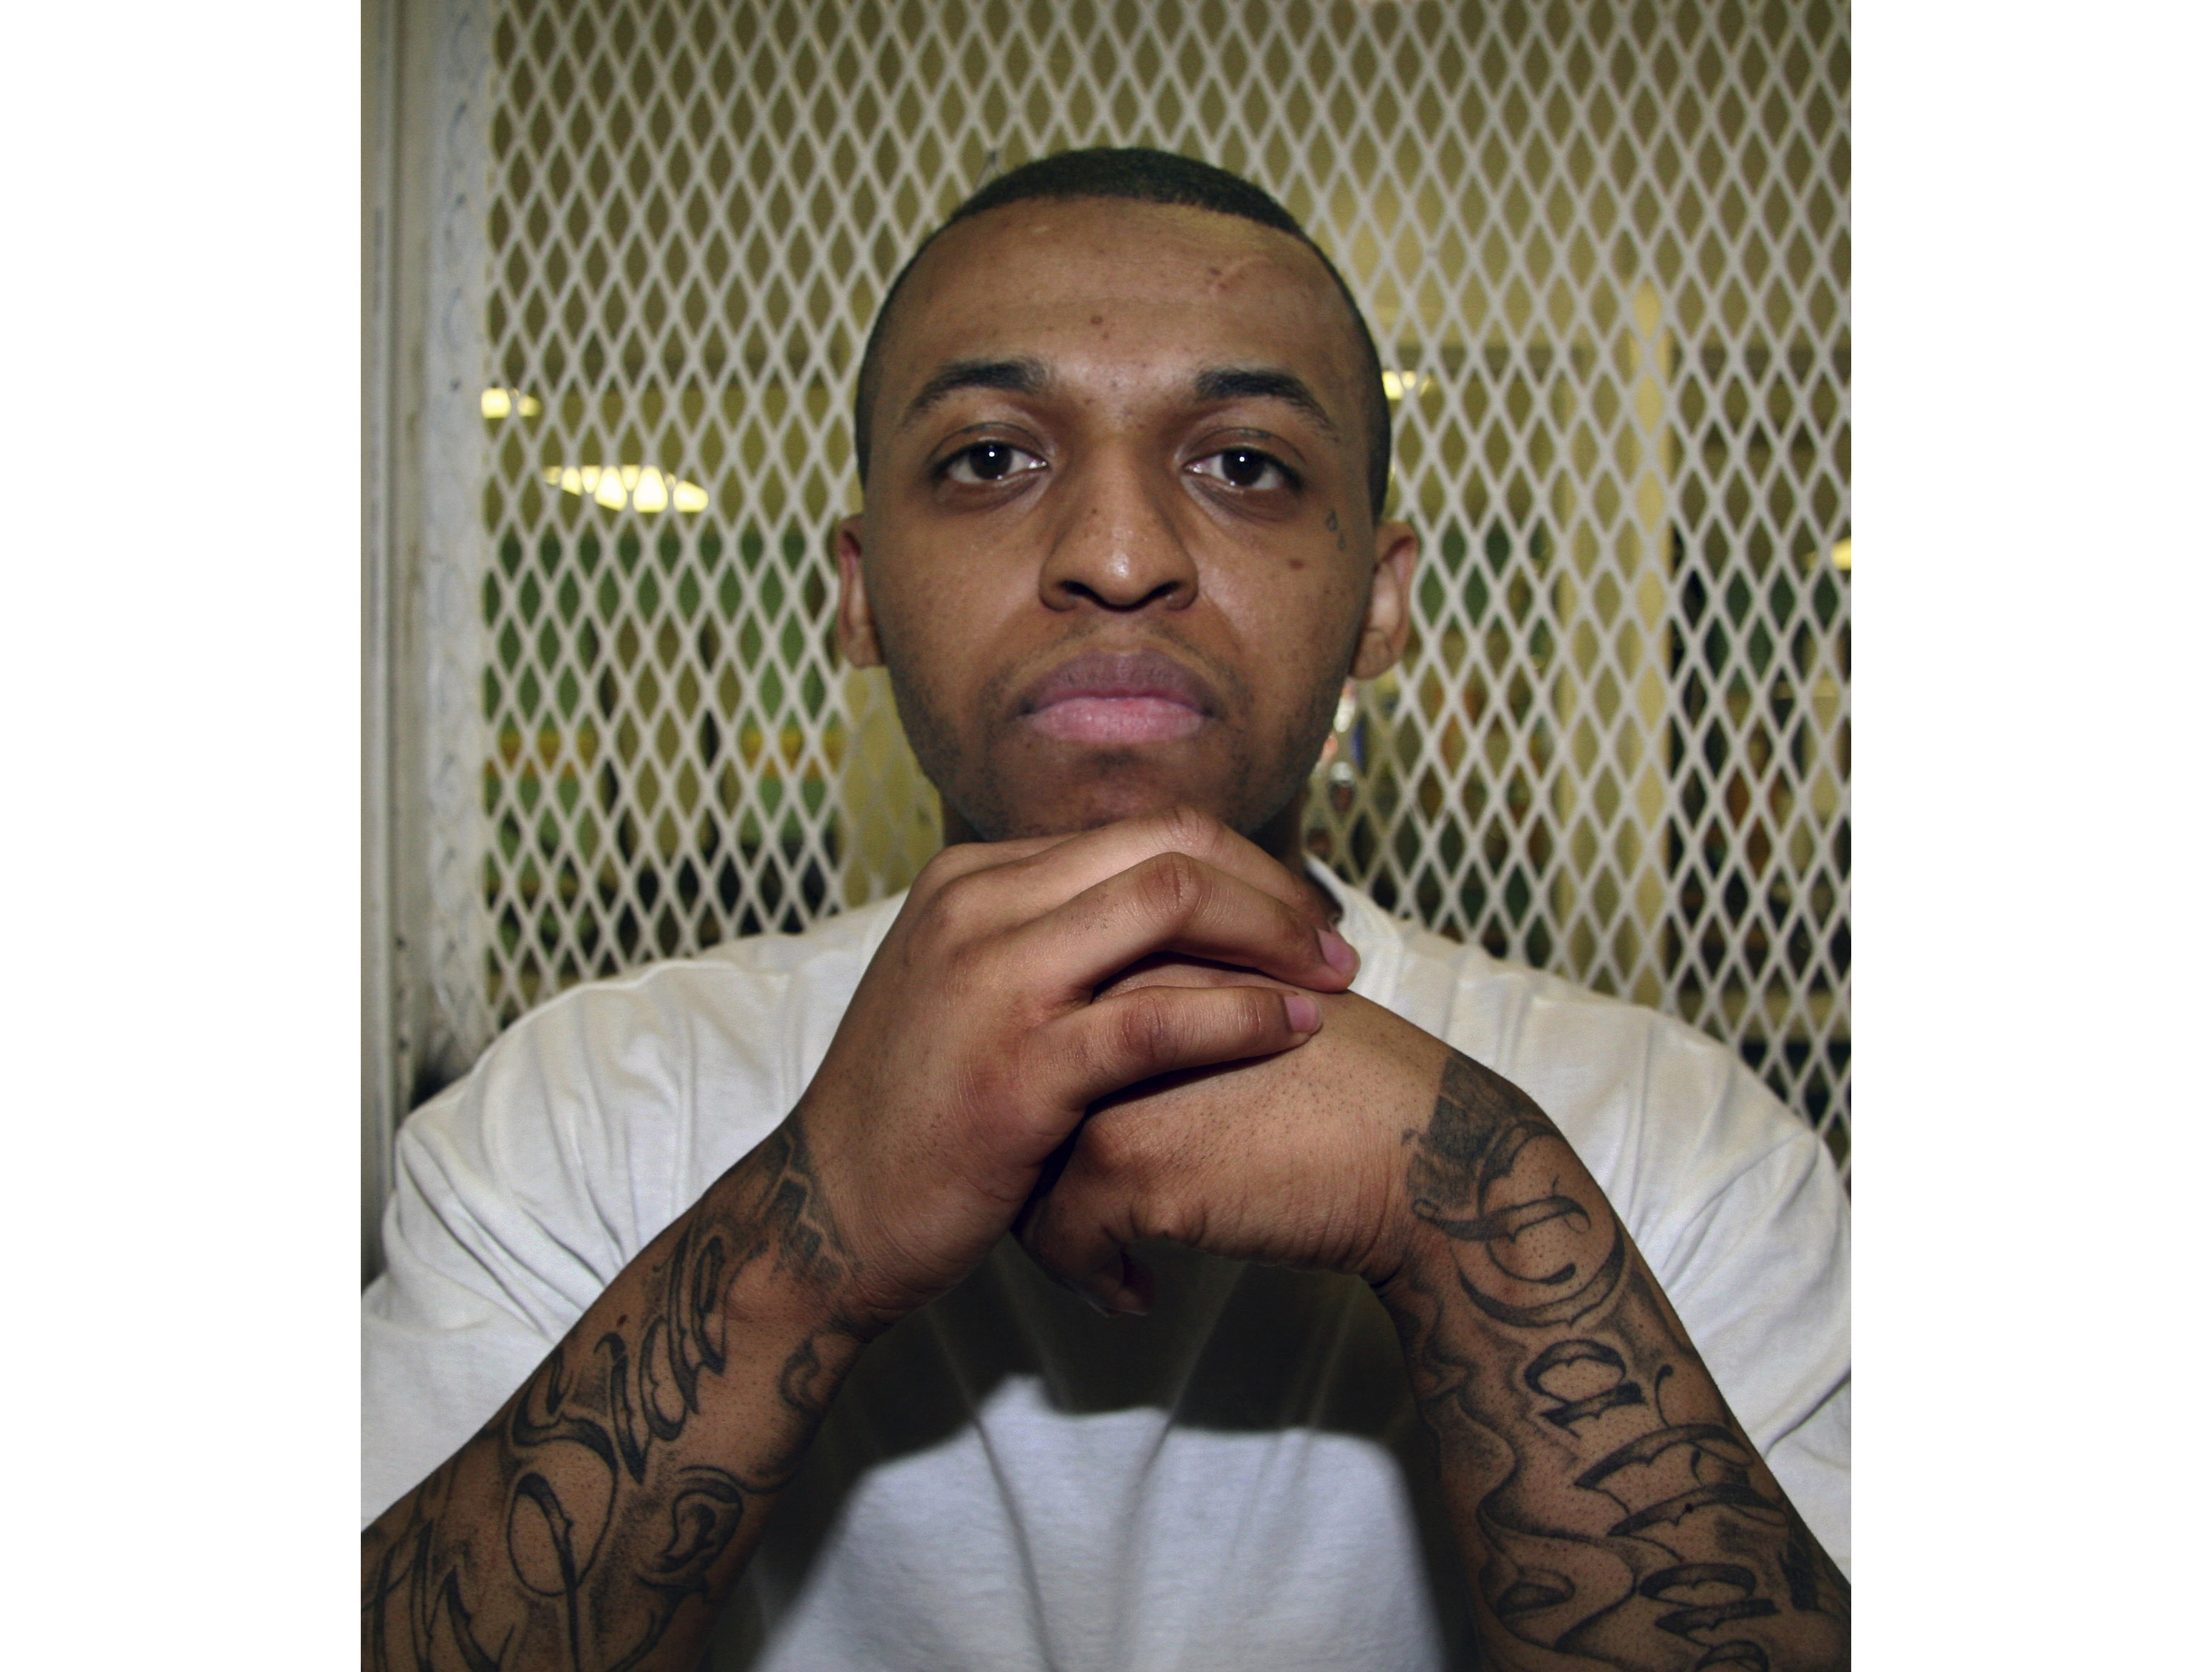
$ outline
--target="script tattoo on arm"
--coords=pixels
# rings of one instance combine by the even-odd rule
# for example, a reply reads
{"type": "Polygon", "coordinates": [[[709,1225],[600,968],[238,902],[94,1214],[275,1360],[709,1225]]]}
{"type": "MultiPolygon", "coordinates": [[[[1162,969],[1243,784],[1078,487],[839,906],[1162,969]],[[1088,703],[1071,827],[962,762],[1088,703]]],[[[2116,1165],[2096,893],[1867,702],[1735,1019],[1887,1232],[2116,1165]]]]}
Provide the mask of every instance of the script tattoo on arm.
{"type": "Polygon", "coordinates": [[[486,1427],[363,1534],[362,1663],[375,1672],[501,1672],[521,1668],[609,1672],[690,1663],[716,1605],[757,1540],[768,1502],[790,1477],[860,1338],[859,1327],[831,1305],[778,1363],[755,1365],[752,1343],[731,1338],[728,1298],[741,1277],[796,1282],[831,1296],[850,1264],[797,1125],[787,1122],[629,1267],[486,1427]]]}
{"type": "Polygon", "coordinates": [[[1849,1584],[1808,1530],[1733,1415],[1604,1195],[1549,1118],[1512,1084],[1455,1052],[1446,1064],[1428,1129],[1407,1133],[1408,1200],[1424,1227],[1406,1271],[1382,1292],[1398,1328],[1469,1563],[1478,1626],[1496,1663],[1535,1672],[1582,1667],[1779,1672],[1849,1663],[1849,1584]]]}

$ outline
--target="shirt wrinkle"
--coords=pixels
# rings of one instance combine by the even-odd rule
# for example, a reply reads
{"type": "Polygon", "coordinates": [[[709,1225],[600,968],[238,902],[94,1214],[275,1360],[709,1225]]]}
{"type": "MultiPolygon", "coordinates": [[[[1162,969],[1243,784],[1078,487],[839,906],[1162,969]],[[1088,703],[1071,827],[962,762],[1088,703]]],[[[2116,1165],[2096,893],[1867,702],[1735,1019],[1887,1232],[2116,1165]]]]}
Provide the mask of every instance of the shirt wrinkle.
{"type": "MultiPolygon", "coordinates": [[[[556,1309],[547,1304],[547,1298],[560,1299],[560,1292],[514,1249],[505,1248],[469,1210],[460,1193],[453,1188],[447,1168],[427,1153],[419,1153],[414,1160],[448,1187],[442,1192],[421,1191],[418,1199],[424,1212],[467,1260],[469,1269],[483,1278],[486,1286],[479,1290],[450,1271],[440,1274],[489,1302],[502,1303],[507,1312],[541,1337],[548,1335],[541,1317],[556,1309]],[[513,1279],[532,1279],[546,1293],[533,1296],[513,1279]],[[498,1249],[509,1259],[498,1262],[487,1256],[486,1249],[498,1249]]],[[[403,1169],[411,1175],[416,1170],[403,1160],[403,1169]]]]}
{"type": "Polygon", "coordinates": [[[1495,1037],[1496,1063],[1502,1066],[1515,1063],[1519,1056],[1521,1039],[1535,999],[1533,993],[1512,994],[1499,1008],[1498,1029],[1495,1037]]]}
{"type": "MultiPolygon", "coordinates": [[[[1023,1591],[1036,1648],[1048,1672],[1057,1672],[1058,1665],[1045,1608],[1046,1590],[1014,1487],[1012,1473],[1007,1468],[993,1425],[975,1402],[972,1389],[963,1387],[973,1425],[994,1487],[1000,1512],[1026,1581],[1023,1591]]],[[[1008,1377],[996,1392],[1002,1396],[1022,1378],[1008,1377]]]]}
{"type": "MultiPolygon", "coordinates": [[[[1630,1206],[1623,1216],[1632,1222],[1644,1200],[1644,1184],[1646,1173],[1646,1147],[1653,1140],[1649,1129],[1638,1128],[1626,1142],[1616,1142],[1619,1165],[1625,1169],[1622,1193],[1630,1206]]],[[[1640,1029],[1635,1041],[1635,1060],[1632,1076],[1636,1107],[1650,1107],[1657,1087],[1656,1055],[1651,1030],[1640,1029]]]]}
{"type": "Polygon", "coordinates": [[[1765,1449],[1770,1450],[1797,1435],[1830,1408],[1832,1402],[1850,1386],[1851,1378],[1850,1371],[1846,1370],[1824,1383],[1816,1396],[1802,1401],[1804,1408],[1793,1419],[1776,1430],[1765,1449]]]}
{"type": "MultiPolygon", "coordinates": [[[[700,1054],[700,1042],[695,1035],[688,1038],[690,1073],[684,1076],[677,1089],[674,1128],[664,1153],[668,1163],[664,1169],[665,1212],[661,1222],[664,1226],[673,1222],[690,1204],[683,1199],[683,1187],[687,1168],[680,1158],[696,1155],[696,1104],[699,1085],[705,1076],[700,1054]]],[[[650,1239],[641,1236],[641,1243],[650,1239]]]]}
{"type": "MultiPolygon", "coordinates": [[[[600,1279],[603,1288],[636,1251],[630,1240],[612,1218],[600,1183],[586,1158],[577,1123],[562,1114],[566,1100],[548,1098],[549,1111],[571,1170],[573,1187],[586,1202],[602,1237],[603,1255],[612,1262],[600,1279]]],[[[636,1213],[635,1166],[624,1165],[612,1183],[624,1185],[625,1207],[634,1220],[636,1213]]],[[[623,1162],[635,1163],[635,1147],[625,1141],[621,1146],[623,1162]]],[[[602,1089],[592,1064],[586,1063],[585,1072],[599,1091],[602,1089]]],[[[555,1234],[540,1214],[531,1217],[544,1226],[549,1237],[555,1234]]],[[[583,1262],[587,1269],[599,1272],[599,1263],[587,1259],[583,1262]]],[[[605,1106],[609,1100],[603,1095],[594,1097],[594,1106],[605,1106]]],[[[614,1134],[602,1131],[611,1148],[614,1134]]]]}
{"type": "MultiPolygon", "coordinates": [[[[1803,1133],[1810,1130],[1803,1128],[1801,1132],[1783,1132],[1773,1143],[1752,1156],[1706,1192],[1698,1204],[1686,1217],[1686,1231],[1693,1228],[1701,1237],[1721,1206],[1754,1174],[1780,1161],[1793,1159],[1802,1146],[1803,1133]]],[[[1716,1118],[1733,1087],[1725,1085],[1722,1097],[1713,1106],[1710,1118],[1716,1118]]],[[[1801,1175],[1787,1195],[1792,1199],[1802,1192],[1806,1182],[1801,1175]]],[[[1810,1165],[1814,1169],[1820,1164],[1820,1157],[1814,1157],[1810,1165]]]]}
{"type": "MultiPolygon", "coordinates": [[[[1391,1332],[1358,1313],[1359,1293],[1230,1262],[1164,1288],[1143,1352],[1075,1318],[1003,1243],[968,1287],[908,1322],[909,1353],[865,1353],[824,1423],[821,1468],[805,1471],[737,1593],[758,1657],[708,1663],[786,1672],[856,1664],[1060,1669],[1315,1665],[1438,1667],[1446,1640],[1431,1577],[1455,1571],[1418,1523],[1403,1460],[1425,1449],[1391,1332]]],[[[555,996],[502,1037],[470,1078],[402,1126],[389,1268],[367,1297],[363,1343],[364,1507],[374,1515],[482,1424],[621,1263],[696,1195],[789,1113],[901,905],[893,898],[802,935],[737,944],[555,996]]],[[[1808,1520],[1841,1560],[1848,1536],[1848,1207],[1832,1170],[1798,1150],[1808,1130],[1746,1071],[1672,1021],[1424,932],[1329,877],[1363,962],[1361,992],[1514,1079],[1570,1134],[1661,1271],[1696,1270],[1674,1300],[1692,1333],[1724,1331],[1714,1373],[1808,1520]],[[1761,1349],[1767,1337],[1791,1344],[1788,1363],[1761,1349]]]]}

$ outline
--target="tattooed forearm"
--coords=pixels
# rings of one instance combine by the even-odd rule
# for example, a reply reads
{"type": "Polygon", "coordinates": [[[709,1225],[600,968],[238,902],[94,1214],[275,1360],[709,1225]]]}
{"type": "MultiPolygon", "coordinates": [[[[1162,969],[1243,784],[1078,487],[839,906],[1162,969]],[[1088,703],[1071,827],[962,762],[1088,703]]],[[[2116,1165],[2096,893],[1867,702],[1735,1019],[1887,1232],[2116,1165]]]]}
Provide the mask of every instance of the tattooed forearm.
{"type": "Polygon", "coordinates": [[[1507,1668],[1812,1669],[1848,1663],[1849,1586],[1802,1523],[1730,1412],[1604,1195],[1549,1119],[1516,1087],[1455,1052],[1447,1063],[1428,1129],[1407,1133],[1408,1199],[1427,1230],[1405,1273],[1386,1289],[1474,1571],[1477,1618],[1492,1657],[1507,1668]]]}
{"type": "Polygon", "coordinates": [[[526,1668],[629,1669],[690,1663],[718,1594],[737,1577],[769,1499],[785,1484],[859,1342],[860,1328],[835,1302],[852,1263],[815,1176],[800,1127],[781,1128],[627,1269],[484,1430],[363,1535],[363,1665],[380,1672],[483,1672],[526,1668]],[[772,1290],[799,1298],[781,1309],[805,1323],[744,1335],[732,1296],[772,1290]]]}

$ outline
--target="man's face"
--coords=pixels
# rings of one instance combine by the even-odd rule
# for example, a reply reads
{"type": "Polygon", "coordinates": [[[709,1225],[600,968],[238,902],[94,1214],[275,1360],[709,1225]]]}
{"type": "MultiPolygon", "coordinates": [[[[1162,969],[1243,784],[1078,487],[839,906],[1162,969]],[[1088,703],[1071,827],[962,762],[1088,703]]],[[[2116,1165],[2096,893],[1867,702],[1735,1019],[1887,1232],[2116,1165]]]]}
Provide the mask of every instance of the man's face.
{"type": "Polygon", "coordinates": [[[841,641],[856,665],[886,665],[909,740],[946,803],[949,832],[991,839],[1067,832],[1186,802],[1255,834],[1290,804],[1325,737],[1343,678],[1381,672],[1403,647],[1411,531],[1370,518],[1361,357],[1346,306],[1312,252],[1276,230],[1207,211],[1112,201],[1013,204],[955,226],[910,273],[884,337],[865,512],[840,528],[841,641]]]}

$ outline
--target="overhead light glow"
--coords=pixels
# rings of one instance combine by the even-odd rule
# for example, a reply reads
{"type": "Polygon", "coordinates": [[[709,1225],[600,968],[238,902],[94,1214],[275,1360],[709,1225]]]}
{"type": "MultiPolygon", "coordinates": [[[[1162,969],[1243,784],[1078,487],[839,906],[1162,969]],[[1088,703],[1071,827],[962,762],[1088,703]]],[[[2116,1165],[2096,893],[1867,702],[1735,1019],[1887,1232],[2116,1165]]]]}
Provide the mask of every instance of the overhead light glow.
{"type": "Polygon", "coordinates": [[[1382,374],[1386,398],[1394,402],[1425,392],[1434,385],[1434,378],[1409,369],[1385,369],[1382,374]]]}
{"type": "Polygon", "coordinates": [[[489,420],[502,419],[516,414],[525,417],[534,417],[542,412],[542,404],[538,399],[515,390],[501,387],[485,388],[480,398],[480,410],[483,416],[489,420]]]}
{"type": "Polygon", "coordinates": [[[630,508],[650,515],[672,508],[687,515],[706,510],[710,500],[707,491],[698,484],[678,479],[653,466],[625,465],[546,466],[542,473],[545,482],[566,493],[588,498],[611,509],[630,508]]]}
{"type": "Polygon", "coordinates": [[[1832,562],[1839,571],[1850,572],[1851,566],[1851,541],[1847,538],[1836,543],[1832,550],[1832,562]]]}

